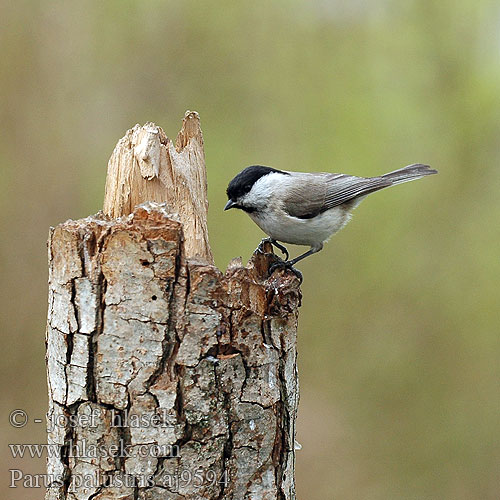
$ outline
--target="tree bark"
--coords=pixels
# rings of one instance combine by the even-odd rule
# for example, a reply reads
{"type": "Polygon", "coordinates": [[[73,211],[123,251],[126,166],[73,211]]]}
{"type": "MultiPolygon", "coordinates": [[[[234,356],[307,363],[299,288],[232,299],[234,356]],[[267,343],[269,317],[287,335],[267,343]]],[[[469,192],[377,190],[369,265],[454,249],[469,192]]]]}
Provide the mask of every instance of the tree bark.
{"type": "Polygon", "coordinates": [[[157,182],[160,174],[153,161],[153,176],[142,170],[131,137],[151,134],[152,124],[132,129],[118,144],[109,163],[105,212],[77,221],[70,220],[51,230],[49,241],[49,305],[47,335],[47,358],[49,397],[48,438],[56,453],[49,453],[47,500],[168,499],[294,499],[294,441],[298,394],[296,358],[296,333],[300,292],[297,277],[280,270],[268,278],[268,267],[276,258],[269,243],[243,268],[239,259],[233,260],[224,275],[214,266],[206,232],[206,187],[202,138],[197,116],[186,117],[175,147],[158,126],[153,134],[169,154],[163,160],[173,174],[161,185],[137,193],[133,187],[143,180],[157,182]],[[141,177],[136,184],[109,179],[110,174],[119,179],[125,172],[115,165],[128,165],[128,171],[139,167],[141,177]],[[159,198],[134,207],[155,190],[159,198]],[[181,183],[181,176],[195,181],[181,183]]]}

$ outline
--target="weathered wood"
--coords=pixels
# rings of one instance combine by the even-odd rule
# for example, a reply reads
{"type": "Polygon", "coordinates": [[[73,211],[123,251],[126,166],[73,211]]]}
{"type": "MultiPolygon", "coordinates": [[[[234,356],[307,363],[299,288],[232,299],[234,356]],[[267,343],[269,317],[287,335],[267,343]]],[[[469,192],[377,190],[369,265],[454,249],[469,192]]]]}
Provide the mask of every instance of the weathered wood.
{"type": "Polygon", "coordinates": [[[190,259],[183,218],[172,214],[178,207],[170,203],[149,202],[135,208],[131,214],[112,219],[101,213],[78,221],[68,221],[51,230],[49,241],[49,306],[47,336],[47,356],[49,395],[49,443],[61,448],[61,453],[48,459],[48,474],[54,480],[46,495],[46,500],[165,499],[294,499],[294,442],[298,392],[296,361],[297,311],[301,301],[298,280],[291,274],[276,271],[269,279],[268,266],[276,259],[269,244],[263,254],[257,252],[245,268],[238,259],[231,262],[224,275],[207,259],[190,259]]]}
{"type": "Polygon", "coordinates": [[[114,218],[130,214],[137,205],[147,201],[166,202],[173,212],[178,213],[183,226],[186,257],[198,256],[205,259],[210,263],[214,262],[208,239],[207,220],[208,209],[206,172],[203,137],[198,112],[187,111],[180,131],[174,144],[165,134],[162,128],[152,123],[147,123],[143,126],[136,125],[118,142],[108,163],[108,170],[103,208],[105,214],[114,218]]]}

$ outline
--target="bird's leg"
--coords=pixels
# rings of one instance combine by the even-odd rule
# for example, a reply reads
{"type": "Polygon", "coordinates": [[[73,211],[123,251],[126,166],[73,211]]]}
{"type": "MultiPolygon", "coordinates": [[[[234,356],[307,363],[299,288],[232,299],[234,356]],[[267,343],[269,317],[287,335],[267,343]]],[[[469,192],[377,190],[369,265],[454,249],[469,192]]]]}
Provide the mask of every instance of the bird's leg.
{"type": "Polygon", "coordinates": [[[264,238],[259,245],[256,250],[260,253],[263,254],[264,252],[263,248],[265,243],[268,242],[275,246],[282,252],[285,257],[285,261],[288,261],[289,255],[288,251],[287,251],[286,247],[285,247],[272,238],[268,237],[270,238],[264,238]]]}
{"type": "Polygon", "coordinates": [[[287,261],[287,267],[289,266],[293,266],[298,262],[311,255],[320,251],[323,247],[322,243],[319,247],[313,247],[308,251],[289,261],[287,261]]]}
{"type": "Polygon", "coordinates": [[[311,255],[320,251],[323,247],[322,243],[321,245],[312,248],[308,251],[291,260],[287,260],[286,262],[278,262],[270,266],[269,273],[272,274],[275,269],[280,268],[284,268],[288,269],[294,273],[299,279],[302,284],[303,277],[301,272],[294,268],[294,265],[298,262],[311,255]]]}
{"type": "Polygon", "coordinates": [[[289,253],[286,247],[275,240],[271,238],[270,240],[272,244],[278,248],[281,251],[285,258],[285,259],[283,260],[288,261],[289,257],[289,253]]]}

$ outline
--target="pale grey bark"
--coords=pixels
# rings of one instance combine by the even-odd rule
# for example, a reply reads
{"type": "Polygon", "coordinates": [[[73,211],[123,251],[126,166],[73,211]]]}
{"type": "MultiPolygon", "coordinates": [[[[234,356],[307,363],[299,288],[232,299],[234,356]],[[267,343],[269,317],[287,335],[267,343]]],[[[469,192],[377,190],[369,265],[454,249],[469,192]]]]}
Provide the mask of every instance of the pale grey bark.
{"type": "Polygon", "coordinates": [[[297,311],[301,301],[298,281],[292,273],[276,272],[268,278],[268,267],[276,258],[267,244],[265,254],[255,253],[247,268],[235,259],[224,274],[205,259],[186,258],[182,219],[165,204],[146,203],[116,220],[100,214],[77,221],[68,221],[52,230],[49,241],[49,306],[47,336],[47,357],[49,396],[49,443],[60,446],[60,452],[48,458],[48,472],[54,480],[46,495],[46,500],[135,499],[294,499],[294,440],[298,393],[296,358],[297,311]]]}

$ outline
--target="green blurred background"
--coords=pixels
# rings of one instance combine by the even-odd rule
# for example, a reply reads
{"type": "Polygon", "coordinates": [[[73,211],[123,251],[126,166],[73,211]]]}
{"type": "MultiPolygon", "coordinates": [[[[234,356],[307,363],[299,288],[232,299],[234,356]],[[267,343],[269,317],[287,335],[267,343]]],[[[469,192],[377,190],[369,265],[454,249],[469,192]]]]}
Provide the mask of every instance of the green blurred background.
{"type": "Polygon", "coordinates": [[[247,259],[263,235],[243,213],[222,212],[227,182],[246,165],[259,163],[283,169],[345,172],[369,177],[419,161],[437,167],[440,175],[373,195],[358,208],[352,222],[326,246],[324,251],[299,265],[305,276],[299,336],[301,398],[297,438],[304,448],[297,453],[297,489],[300,500],[487,500],[500,498],[500,337],[499,333],[500,213],[500,5],[486,0],[353,1],[329,0],[247,2],[227,1],[0,1],[1,76],[0,193],[1,336],[3,353],[1,371],[1,497],[11,499],[43,499],[43,490],[8,490],[9,468],[22,468],[26,474],[44,472],[44,460],[13,460],[5,443],[45,441],[44,425],[32,423],[20,430],[9,427],[7,416],[15,408],[24,408],[32,418],[43,418],[46,408],[44,349],[47,268],[45,242],[50,225],[92,214],[101,209],[107,161],[117,140],[137,122],[156,121],[174,138],[186,108],[200,112],[205,139],[210,201],[210,237],[218,266],[223,269],[234,255],[247,259]]]}

